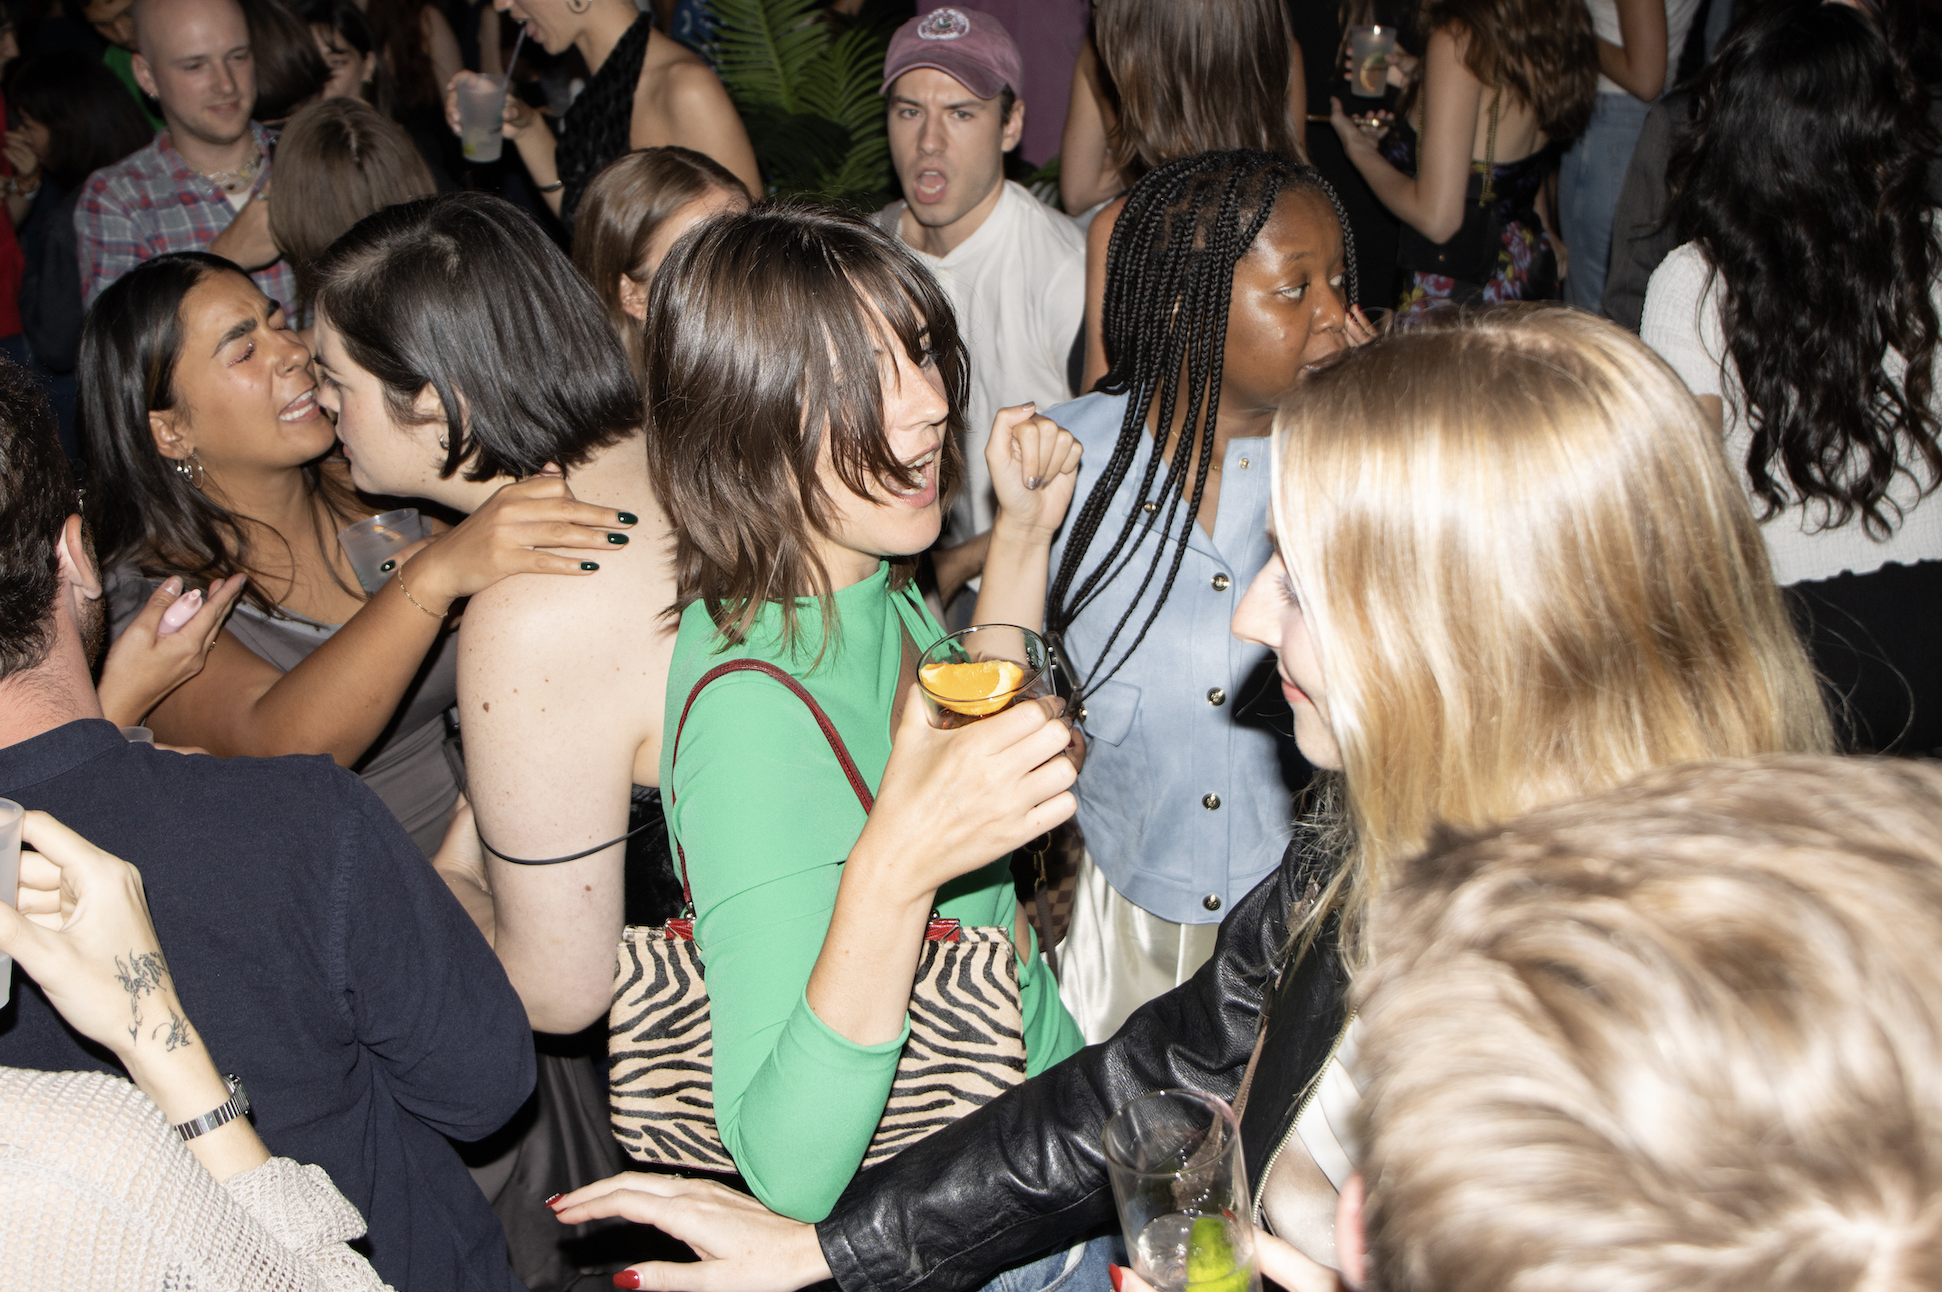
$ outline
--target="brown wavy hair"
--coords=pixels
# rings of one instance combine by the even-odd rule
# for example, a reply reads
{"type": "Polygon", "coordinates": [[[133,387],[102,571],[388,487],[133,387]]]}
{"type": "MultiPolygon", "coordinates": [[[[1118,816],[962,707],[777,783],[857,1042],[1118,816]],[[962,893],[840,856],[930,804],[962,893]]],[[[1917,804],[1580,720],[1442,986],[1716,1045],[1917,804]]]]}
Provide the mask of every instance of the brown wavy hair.
{"type": "MultiPolygon", "coordinates": [[[[898,345],[915,364],[934,356],[950,408],[937,461],[938,491],[946,511],[962,474],[960,445],[969,361],[949,302],[929,272],[895,239],[858,217],[803,202],[783,202],[719,217],[679,241],[653,279],[644,328],[648,464],[655,488],[674,524],[678,614],[700,600],[725,641],[741,644],[766,603],[778,603],[783,615],[782,645],[793,649],[800,601],[820,599],[826,643],[834,637],[835,609],[828,573],[815,553],[813,535],[830,531],[833,504],[819,478],[818,459],[826,435],[837,477],[858,497],[867,497],[870,479],[901,489],[919,482],[895,457],[885,433],[878,349],[898,345]]],[[[893,563],[892,588],[907,583],[915,558],[893,563]]]]}
{"type": "Polygon", "coordinates": [[[643,367],[642,325],[626,313],[621,300],[619,280],[623,274],[641,283],[650,279],[644,268],[649,246],[662,226],[693,202],[717,190],[741,196],[745,206],[749,197],[745,185],[733,174],[704,154],[677,145],[631,150],[604,168],[588,185],[575,216],[572,247],[573,263],[597,292],[638,376],[643,367]]]}
{"type": "Polygon", "coordinates": [[[1576,0],[1422,0],[1417,29],[1425,35],[1452,27],[1465,65],[1488,87],[1504,87],[1530,105],[1549,140],[1562,143],[1577,138],[1588,125],[1597,90],[1597,41],[1586,6],[1576,0]]]}
{"type": "Polygon", "coordinates": [[[1094,40],[1116,100],[1117,119],[1110,142],[1115,167],[1129,186],[1160,165],[1204,152],[1255,149],[1306,161],[1287,97],[1293,66],[1293,34],[1282,0],[1099,0],[1094,20],[1094,40]]]}

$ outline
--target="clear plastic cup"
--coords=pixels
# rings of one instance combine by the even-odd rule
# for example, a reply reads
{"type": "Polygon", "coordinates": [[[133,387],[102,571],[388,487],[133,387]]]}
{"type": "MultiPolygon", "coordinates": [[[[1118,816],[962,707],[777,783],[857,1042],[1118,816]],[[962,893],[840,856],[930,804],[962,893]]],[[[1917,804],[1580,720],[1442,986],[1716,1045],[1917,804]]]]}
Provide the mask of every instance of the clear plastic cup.
{"type": "Polygon", "coordinates": [[[478,73],[470,73],[458,81],[456,92],[463,157],[469,162],[488,163],[500,160],[504,141],[502,130],[507,83],[503,76],[478,73]]]}
{"type": "Polygon", "coordinates": [[[1252,1214],[1237,1117],[1223,1100],[1197,1092],[1173,1088],[1131,1100],[1106,1123],[1103,1145],[1123,1231],[1134,1269],[1159,1292],[1262,1292],[1253,1245],[1252,1214]]]}
{"type": "Polygon", "coordinates": [[[932,726],[951,730],[1000,712],[1023,699],[1034,699],[1053,694],[1050,653],[1044,639],[1034,631],[1013,625],[980,625],[946,636],[927,649],[918,662],[918,678],[932,726]],[[989,684],[969,688],[945,683],[956,665],[998,664],[990,672],[989,684]]]}
{"type": "Polygon", "coordinates": [[[1386,92],[1388,65],[1396,47],[1397,36],[1395,27],[1373,26],[1355,26],[1350,29],[1350,51],[1351,55],[1350,86],[1352,95],[1367,98],[1381,98],[1386,92]]]}
{"type": "Polygon", "coordinates": [[[419,512],[413,508],[403,508],[381,514],[359,522],[339,532],[339,540],[364,591],[374,595],[392,575],[396,565],[387,565],[398,552],[427,536],[427,529],[419,512]]]}
{"type": "MultiPolygon", "coordinates": [[[[22,829],[24,810],[18,803],[0,799],[0,900],[11,906],[17,906],[22,829]]],[[[9,1003],[13,963],[10,956],[0,952],[0,1008],[9,1003]]]]}

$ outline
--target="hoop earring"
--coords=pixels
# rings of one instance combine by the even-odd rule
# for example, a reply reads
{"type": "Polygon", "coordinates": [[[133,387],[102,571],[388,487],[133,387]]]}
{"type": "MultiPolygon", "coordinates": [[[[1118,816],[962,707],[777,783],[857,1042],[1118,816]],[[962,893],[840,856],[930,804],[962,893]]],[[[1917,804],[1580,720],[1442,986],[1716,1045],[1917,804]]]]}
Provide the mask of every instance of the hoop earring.
{"type": "Polygon", "coordinates": [[[176,459],[172,465],[176,473],[187,481],[193,489],[201,492],[204,482],[205,472],[197,454],[193,449],[186,459],[176,459]]]}

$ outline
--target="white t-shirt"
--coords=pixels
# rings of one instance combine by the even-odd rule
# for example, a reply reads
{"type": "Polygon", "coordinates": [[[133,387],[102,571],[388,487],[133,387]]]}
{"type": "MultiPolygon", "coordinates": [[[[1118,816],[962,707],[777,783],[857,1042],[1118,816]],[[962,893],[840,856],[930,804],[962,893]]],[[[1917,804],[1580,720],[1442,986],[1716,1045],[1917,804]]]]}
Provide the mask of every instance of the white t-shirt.
{"type": "MultiPolygon", "coordinates": [[[[1041,410],[1070,399],[1066,368],[1084,311],[1084,237],[1069,218],[1037,200],[1023,186],[1007,181],[997,206],[974,233],[942,259],[911,248],[935,276],[952,305],[970,357],[969,394],[965,415],[966,485],[953,508],[946,530],[949,541],[961,542],[991,527],[996,508],[984,455],[996,409],[1035,400],[1041,410]]],[[[886,206],[874,219],[879,228],[899,237],[903,201],[886,206]]]]}
{"type": "MultiPolygon", "coordinates": [[[[1667,66],[1665,87],[1670,88],[1691,25],[1703,0],[1666,0],[1667,22],[1667,66]]],[[[1623,42],[1615,0],[1585,0],[1598,38],[1623,48],[1623,42]]],[[[1629,93],[1624,88],[1601,72],[1596,80],[1598,93],[1629,93]]]]}
{"type": "MultiPolygon", "coordinates": [[[[1721,398],[1727,461],[1743,476],[1752,434],[1741,412],[1746,400],[1724,340],[1721,288],[1697,243],[1686,243],[1669,254],[1649,280],[1641,326],[1641,338],[1677,372],[1694,394],[1721,398]]],[[[1906,564],[1942,558],[1942,503],[1935,494],[1921,499],[1917,481],[1904,474],[1892,481],[1887,495],[1904,509],[1900,525],[1884,542],[1870,539],[1857,515],[1835,530],[1821,527],[1828,510],[1822,503],[1796,502],[1761,525],[1776,582],[1782,585],[1832,578],[1843,573],[1866,574],[1891,561],[1906,564]]],[[[1884,371],[1897,380],[1905,370],[1905,361],[1891,350],[1884,356],[1884,371]]],[[[1942,286],[1931,288],[1938,310],[1942,310],[1942,286]]],[[[1753,501],[1756,516],[1765,509],[1761,501],[1753,501]]]]}

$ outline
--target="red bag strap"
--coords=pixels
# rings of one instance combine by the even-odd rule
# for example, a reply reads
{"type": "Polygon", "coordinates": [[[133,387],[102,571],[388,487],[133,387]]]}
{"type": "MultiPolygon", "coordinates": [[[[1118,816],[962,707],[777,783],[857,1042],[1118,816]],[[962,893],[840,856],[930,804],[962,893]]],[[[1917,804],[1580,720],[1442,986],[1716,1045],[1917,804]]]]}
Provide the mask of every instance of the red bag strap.
{"type": "MultiPolygon", "coordinates": [[[[833,722],[810,693],[792,675],[765,660],[740,659],[723,663],[705,673],[692,688],[679,719],[670,758],[669,807],[676,803],[672,784],[680,737],[690,710],[704,688],[721,676],[744,671],[762,673],[781,683],[807,706],[841,766],[866,814],[874,808],[874,798],[833,722]]],[[[677,839],[675,847],[680,866],[684,900],[690,910],[693,904],[683,850],[677,839]]]]}

